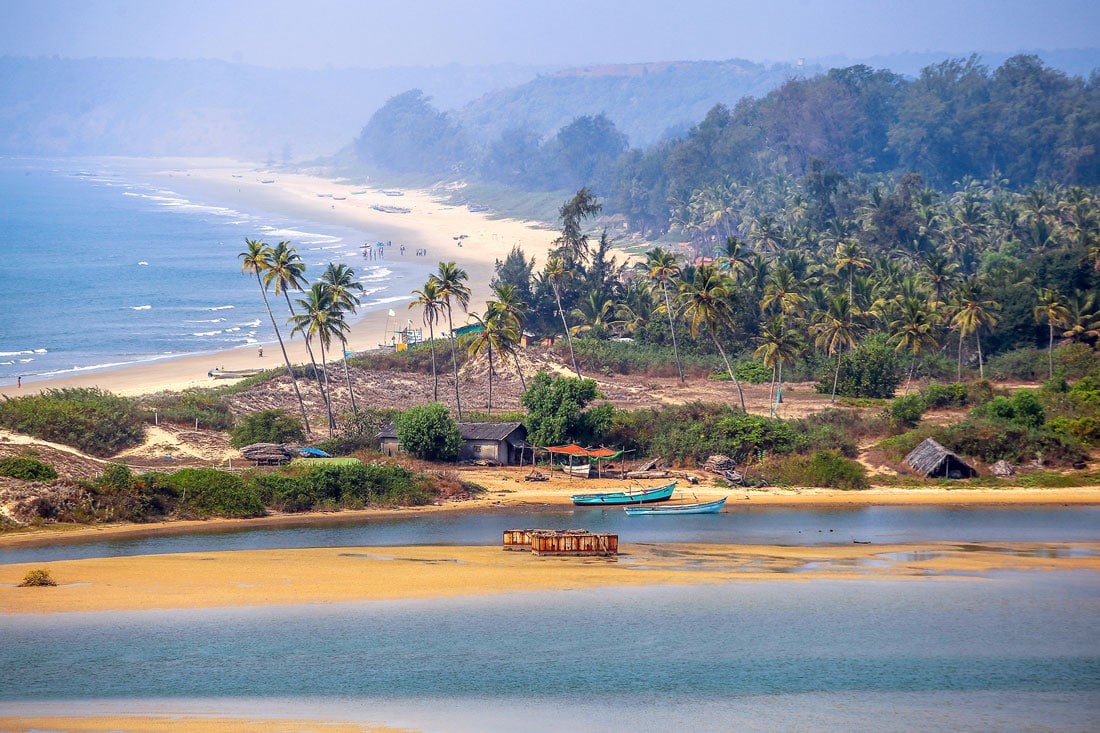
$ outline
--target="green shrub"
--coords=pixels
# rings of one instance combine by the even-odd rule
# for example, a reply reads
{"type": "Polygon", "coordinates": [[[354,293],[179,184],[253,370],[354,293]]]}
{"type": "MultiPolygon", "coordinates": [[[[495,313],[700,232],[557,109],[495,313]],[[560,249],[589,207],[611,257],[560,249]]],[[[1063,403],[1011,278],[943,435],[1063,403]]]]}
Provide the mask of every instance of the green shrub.
{"type": "Polygon", "coordinates": [[[930,383],[920,393],[927,409],[937,409],[957,407],[965,407],[969,401],[967,385],[962,383],[952,383],[948,384],[930,383]]]}
{"type": "Polygon", "coordinates": [[[459,456],[462,444],[461,437],[457,424],[443,405],[438,403],[413,407],[398,416],[396,423],[396,431],[398,440],[405,451],[414,456],[426,460],[453,460],[459,456]]]}
{"type": "Polygon", "coordinates": [[[12,456],[0,459],[0,475],[27,481],[50,481],[58,477],[56,470],[50,465],[29,457],[12,456]]]}
{"type": "Polygon", "coordinates": [[[1056,433],[1071,436],[1082,443],[1090,447],[1100,447],[1100,419],[1092,417],[1070,418],[1060,417],[1052,420],[1047,424],[1050,430],[1056,433]]]}
{"type": "Polygon", "coordinates": [[[158,479],[172,488],[179,497],[180,507],[184,512],[200,517],[254,517],[264,514],[264,508],[255,487],[237,475],[210,468],[186,468],[158,479]]]}
{"type": "Polygon", "coordinates": [[[915,393],[896,398],[891,402],[889,410],[892,418],[900,424],[911,427],[917,424],[920,420],[925,408],[924,398],[919,394],[915,393]]]}
{"type": "Polygon", "coordinates": [[[248,414],[241,418],[231,432],[231,445],[238,448],[257,443],[290,443],[303,441],[304,435],[301,422],[283,410],[269,409],[248,414]]]}
{"type": "Polygon", "coordinates": [[[595,380],[550,375],[545,372],[540,372],[528,383],[528,387],[521,397],[521,404],[529,410],[525,422],[528,432],[528,441],[535,445],[548,446],[571,442],[597,442],[604,438],[610,429],[612,410],[610,406],[585,411],[587,405],[600,396],[595,380]]]}
{"type": "Polygon", "coordinates": [[[1030,428],[1037,428],[1042,425],[1045,420],[1045,412],[1037,396],[1031,390],[1019,390],[1010,397],[998,396],[986,403],[971,410],[973,415],[1005,423],[1013,423],[1030,428]]]}
{"type": "Polygon", "coordinates": [[[48,587],[57,585],[56,581],[51,577],[50,572],[46,569],[36,569],[27,572],[19,586],[20,587],[48,587]]]}
{"type": "Polygon", "coordinates": [[[733,371],[738,380],[754,384],[762,384],[771,381],[773,377],[773,371],[760,362],[754,361],[743,361],[735,365],[733,371]]]}
{"type": "Polygon", "coordinates": [[[938,428],[932,432],[932,437],[949,449],[961,455],[975,457],[987,463],[1003,459],[1016,464],[1022,464],[1037,458],[1055,465],[1071,465],[1086,458],[1087,454],[1080,442],[1072,436],[1057,432],[1048,426],[1039,428],[1029,427],[1018,422],[972,417],[958,424],[938,428]]]}
{"type": "Polygon", "coordinates": [[[129,447],[140,444],[144,440],[145,426],[135,401],[94,388],[68,388],[48,390],[39,394],[16,398],[5,398],[0,404],[0,424],[12,430],[42,439],[71,446],[93,455],[104,457],[113,455],[129,447]]]}
{"type": "Polygon", "coordinates": [[[197,422],[204,429],[228,430],[233,426],[234,420],[227,404],[219,390],[200,388],[193,388],[178,392],[165,392],[143,398],[142,405],[147,412],[155,411],[156,419],[180,424],[193,425],[197,422]]]}
{"type": "Polygon", "coordinates": [[[843,457],[832,451],[817,451],[810,455],[800,455],[784,457],[770,462],[766,469],[769,477],[774,477],[775,481],[786,485],[857,490],[868,488],[869,484],[865,467],[857,462],[843,457]]]}
{"type": "MultiPolygon", "coordinates": [[[[841,363],[836,390],[837,395],[851,397],[892,398],[900,381],[897,353],[885,335],[879,334],[867,339],[849,354],[841,356],[841,363]]],[[[818,393],[831,394],[833,387],[833,379],[827,378],[818,383],[815,388],[818,393]]]]}

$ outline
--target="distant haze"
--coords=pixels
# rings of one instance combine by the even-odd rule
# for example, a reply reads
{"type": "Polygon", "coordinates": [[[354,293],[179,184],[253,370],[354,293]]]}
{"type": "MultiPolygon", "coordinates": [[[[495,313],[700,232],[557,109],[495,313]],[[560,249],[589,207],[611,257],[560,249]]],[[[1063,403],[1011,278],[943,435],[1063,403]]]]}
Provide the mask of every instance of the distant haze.
{"type": "Polygon", "coordinates": [[[906,53],[968,54],[974,51],[1004,53],[1094,47],[1100,37],[1100,3],[1090,0],[923,0],[914,3],[891,0],[728,0],[632,1],[568,0],[534,3],[496,0],[369,2],[354,0],[194,0],[176,3],[139,0],[4,0],[0,32],[0,56],[87,58],[219,59],[266,67],[311,69],[365,67],[513,64],[567,66],[600,63],[743,58],[758,62],[785,62],[828,57],[831,61],[906,53]]]}

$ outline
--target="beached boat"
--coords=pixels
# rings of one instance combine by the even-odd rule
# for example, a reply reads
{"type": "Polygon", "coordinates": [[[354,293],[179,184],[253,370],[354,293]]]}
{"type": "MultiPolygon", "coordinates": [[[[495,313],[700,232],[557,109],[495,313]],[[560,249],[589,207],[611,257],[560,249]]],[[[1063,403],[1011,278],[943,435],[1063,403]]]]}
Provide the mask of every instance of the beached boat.
{"type": "Polygon", "coordinates": [[[677,482],[673,481],[669,484],[657,487],[624,491],[573,495],[571,499],[574,505],[583,506],[618,505],[625,505],[644,504],[667,501],[675,489],[677,482]]]}
{"type": "Polygon", "coordinates": [[[709,502],[686,504],[665,504],[650,506],[629,506],[624,508],[625,513],[630,516],[653,515],[679,515],[719,513],[726,502],[726,496],[721,499],[709,502]]]}
{"type": "Polygon", "coordinates": [[[256,376],[262,373],[263,369],[253,369],[229,370],[216,368],[208,371],[208,376],[217,379],[232,379],[256,376]]]}
{"type": "Polygon", "coordinates": [[[559,466],[562,471],[571,475],[574,476],[587,478],[590,474],[591,470],[591,464],[587,462],[573,465],[563,463],[559,466]]]}

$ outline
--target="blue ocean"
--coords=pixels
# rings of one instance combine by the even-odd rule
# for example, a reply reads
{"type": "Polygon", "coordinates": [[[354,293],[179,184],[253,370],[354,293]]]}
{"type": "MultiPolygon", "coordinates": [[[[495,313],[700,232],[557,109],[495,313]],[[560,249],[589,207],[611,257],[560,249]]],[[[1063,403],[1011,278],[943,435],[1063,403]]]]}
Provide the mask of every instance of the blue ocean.
{"type": "Polygon", "coordinates": [[[342,262],[354,268],[365,289],[363,312],[406,297],[415,285],[394,274],[394,265],[364,261],[359,246],[376,240],[370,232],[293,218],[273,211],[243,210],[233,202],[207,200],[191,192],[187,198],[131,162],[0,158],[0,290],[5,296],[4,318],[0,320],[0,385],[14,384],[20,375],[26,381],[271,342],[275,339],[254,279],[242,274],[238,257],[246,238],[258,238],[271,244],[289,239],[307,264],[307,276],[318,277],[328,262],[342,262]]]}

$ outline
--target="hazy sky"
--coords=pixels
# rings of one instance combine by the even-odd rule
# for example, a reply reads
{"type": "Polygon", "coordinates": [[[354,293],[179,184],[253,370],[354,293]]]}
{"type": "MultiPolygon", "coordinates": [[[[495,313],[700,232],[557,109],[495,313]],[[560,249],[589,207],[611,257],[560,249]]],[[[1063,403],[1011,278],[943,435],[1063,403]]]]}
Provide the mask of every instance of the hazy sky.
{"type": "Polygon", "coordinates": [[[283,68],[510,63],[548,65],[578,65],[590,63],[743,58],[754,61],[782,61],[838,55],[854,58],[904,52],[1006,52],[1094,47],[1100,44],[1100,0],[557,0],[384,0],[0,0],[0,55],[90,57],[215,58],[283,68]]]}

